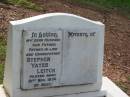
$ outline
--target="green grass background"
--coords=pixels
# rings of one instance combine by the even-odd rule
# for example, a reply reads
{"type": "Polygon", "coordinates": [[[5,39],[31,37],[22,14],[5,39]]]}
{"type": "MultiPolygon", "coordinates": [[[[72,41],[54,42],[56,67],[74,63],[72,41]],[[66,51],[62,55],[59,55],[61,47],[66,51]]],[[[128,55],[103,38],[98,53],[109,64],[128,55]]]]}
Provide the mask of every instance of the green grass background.
{"type": "Polygon", "coordinates": [[[4,83],[3,82],[3,78],[4,70],[4,65],[2,64],[0,64],[0,84],[4,83]]]}
{"type": "Polygon", "coordinates": [[[1,2],[10,4],[17,5],[27,8],[32,9],[38,11],[42,11],[43,10],[43,6],[42,8],[41,6],[34,3],[30,0],[1,0],[1,2]]]}
{"type": "Polygon", "coordinates": [[[1,85],[3,81],[3,77],[4,67],[5,62],[6,50],[6,45],[7,41],[6,43],[6,38],[2,36],[0,36],[0,83],[1,85]]]}
{"type": "Polygon", "coordinates": [[[78,4],[86,6],[88,5],[93,6],[100,8],[104,10],[112,10],[113,9],[121,11],[121,13],[122,13],[126,14],[125,13],[129,14],[130,12],[130,0],[66,0],[69,2],[78,4]]]}

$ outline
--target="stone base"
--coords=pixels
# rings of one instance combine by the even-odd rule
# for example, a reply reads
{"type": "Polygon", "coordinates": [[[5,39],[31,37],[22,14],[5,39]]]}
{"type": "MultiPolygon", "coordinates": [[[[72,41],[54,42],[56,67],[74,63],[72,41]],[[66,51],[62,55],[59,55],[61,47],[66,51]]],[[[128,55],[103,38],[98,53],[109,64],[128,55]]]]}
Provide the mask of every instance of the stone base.
{"type": "MultiPolygon", "coordinates": [[[[53,97],[130,97],[126,94],[118,87],[109,79],[107,77],[103,77],[103,83],[101,91],[91,92],[87,93],[73,94],[69,95],[55,96],[53,97]]],[[[2,85],[0,85],[0,97],[8,97],[8,94],[7,96],[2,85]]]]}
{"type": "MultiPolygon", "coordinates": [[[[54,96],[52,97],[106,97],[105,94],[106,96],[106,92],[104,91],[96,91],[96,92],[82,93],[80,93],[68,95],[54,96]]],[[[2,85],[0,87],[0,97],[9,97],[5,92],[2,85]]]]}

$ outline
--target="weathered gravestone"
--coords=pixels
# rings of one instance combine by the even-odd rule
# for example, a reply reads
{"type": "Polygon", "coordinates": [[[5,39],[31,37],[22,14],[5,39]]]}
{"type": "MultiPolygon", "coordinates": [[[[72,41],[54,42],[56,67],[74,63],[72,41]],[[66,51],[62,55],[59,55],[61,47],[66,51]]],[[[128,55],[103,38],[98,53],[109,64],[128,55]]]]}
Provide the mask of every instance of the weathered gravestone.
{"type": "MultiPolygon", "coordinates": [[[[104,24],[86,19],[75,15],[62,13],[50,13],[52,14],[47,14],[33,17],[21,20],[15,21],[10,22],[10,27],[8,35],[8,46],[6,62],[5,68],[4,87],[6,91],[10,97],[41,97],[61,95],[66,95],[78,93],[87,93],[85,97],[100,97],[104,97],[104,92],[100,91],[102,83],[102,68],[103,60],[104,38],[104,24]]],[[[82,97],[84,96],[79,96],[82,97]]]]}

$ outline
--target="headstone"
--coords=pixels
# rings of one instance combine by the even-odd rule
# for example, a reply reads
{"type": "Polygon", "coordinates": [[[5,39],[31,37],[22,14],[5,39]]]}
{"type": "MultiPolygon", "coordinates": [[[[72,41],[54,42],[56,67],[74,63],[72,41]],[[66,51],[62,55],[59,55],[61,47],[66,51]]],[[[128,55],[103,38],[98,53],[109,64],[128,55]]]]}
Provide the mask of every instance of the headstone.
{"type": "MultiPolygon", "coordinates": [[[[13,21],[10,22],[10,27],[8,35],[7,55],[5,69],[4,83],[4,87],[6,91],[10,97],[40,97],[64,95],[75,94],[84,92],[85,93],[89,92],[90,96],[93,91],[95,95],[91,96],[92,97],[103,97],[104,95],[100,90],[102,83],[102,68],[103,60],[104,38],[104,24],[94,21],[89,20],[82,17],[70,14],[64,13],[51,13],[49,14],[41,15],[21,20],[13,21]]],[[[85,97],[91,97],[87,96],[85,97]]]]}

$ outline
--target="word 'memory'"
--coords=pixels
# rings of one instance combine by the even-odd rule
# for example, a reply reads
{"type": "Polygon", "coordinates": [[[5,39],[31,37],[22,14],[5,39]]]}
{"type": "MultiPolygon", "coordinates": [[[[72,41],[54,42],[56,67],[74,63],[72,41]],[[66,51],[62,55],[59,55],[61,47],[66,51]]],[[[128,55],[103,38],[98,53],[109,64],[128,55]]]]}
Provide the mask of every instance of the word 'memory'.
{"type": "Polygon", "coordinates": [[[86,32],[79,33],[77,32],[68,32],[68,36],[69,38],[76,37],[82,37],[95,36],[95,32],[88,33],[86,32]]]}

